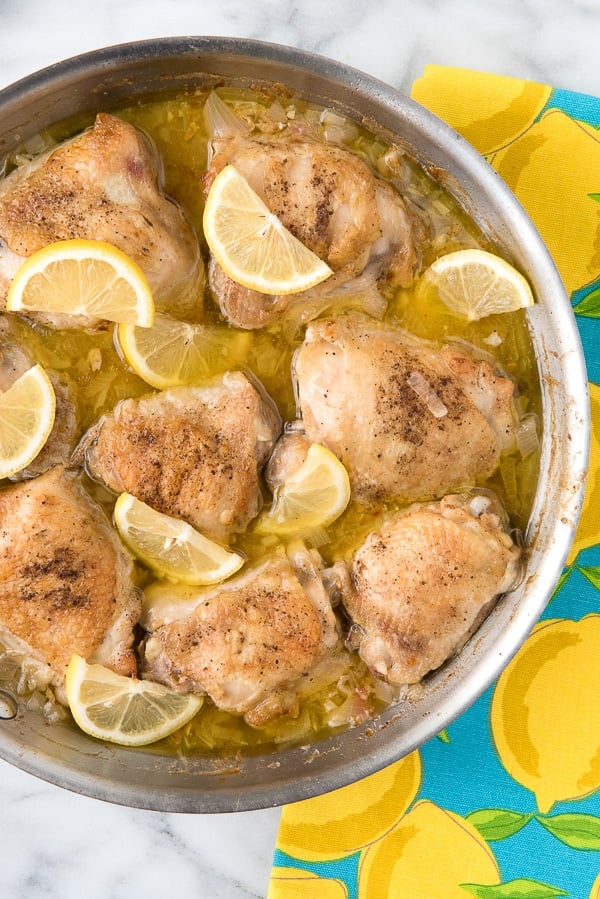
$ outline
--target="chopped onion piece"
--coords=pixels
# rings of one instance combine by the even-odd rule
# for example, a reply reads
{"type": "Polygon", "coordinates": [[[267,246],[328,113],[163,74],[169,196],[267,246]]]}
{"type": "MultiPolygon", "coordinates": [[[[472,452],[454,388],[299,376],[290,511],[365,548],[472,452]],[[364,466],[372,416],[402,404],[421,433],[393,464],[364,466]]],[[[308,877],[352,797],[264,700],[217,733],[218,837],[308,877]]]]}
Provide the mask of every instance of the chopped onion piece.
{"type": "Polygon", "coordinates": [[[350,725],[353,721],[354,717],[354,699],[350,695],[341,705],[333,708],[327,715],[327,725],[332,728],[350,725]]]}
{"type": "Polygon", "coordinates": [[[320,110],[312,107],[307,107],[304,113],[304,118],[307,122],[319,125],[321,117],[321,113],[320,110]]]}
{"type": "Polygon", "coordinates": [[[537,418],[534,414],[530,414],[523,417],[516,429],[516,442],[522,457],[523,458],[538,450],[539,446],[538,425],[537,418]]]}
{"type": "Polygon", "coordinates": [[[488,345],[496,347],[500,346],[503,342],[503,338],[495,330],[490,333],[490,335],[482,340],[488,345]]]}
{"type": "Polygon", "coordinates": [[[279,101],[274,101],[267,109],[265,113],[265,117],[283,126],[287,123],[287,116],[285,110],[279,101]]]}
{"type": "Polygon", "coordinates": [[[337,143],[347,143],[355,139],[359,133],[356,124],[346,117],[337,113],[330,109],[326,109],[321,113],[320,120],[323,127],[325,137],[327,141],[337,143]]]}
{"type": "Polygon", "coordinates": [[[448,412],[447,408],[430,384],[420,372],[412,371],[407,379],[407,384],[425,403],[432,414],[438,419],[444,417],[448,412]]]}
{"type": "Polygon", "coordinates": [[[67,721],[67,711],[63,706],[59,705],[54,702],[47,700],[43,708],[43,712],[44,720],[49,724],[53,724],[67,721]]]}
{"type": "Polygon", "coordinates": [[[395,700],[397,691],[390,683],[378,678],[374,678],[374,691],[376,698],[387,705],[391,704],[395,700]]]}
{"type": "Polygon", "coordinates": [[[337,683],[348,671],[352,663],[352,659],[346,651],[342,650],[320,661],[304,679],[300,684],[297,691],[300,697],[315,696],[319,691],[327,688],[331,685],[337,683]]]}
{"type": "Polygon", "coordinates": [[[57,140],[45,131],[28,139],[25,143],[20,146],[19,151],[13,158],[14,163],[19,167],[30,162],[35,158],[52,149],[57,146],[57,140]]]}
{"type": "Polygon", "coordinates": [[[246,134],[252,130],[252,126],[238,116],[219,96],[216,92],[212,91],[209,95],[204,106],[204,119],[207,130],[211,138],[220,137],[229,137],[246,134]]]}
{"type": "Polygon", "coordinates": [[[309,736],[314,727],[313,722],[307,710],[302,710],[297,718],[287,717],[280,719],[272,741],[276,744],[285,743],[289,741],[296,741],[309,736]]]}
{"type": "Polygon", "coordinates": [[[328,544],[331,540],[330,535],[324,527],[319,527],[313,529],[307,533],[304,539],[308,546],[315,549],[328,544]]]}
{"type": "Polygon", "coordinates": [[[398,147],[393,146],[385,150],[382,155],[378,157],[376,166],[379,173],[387,178],[398,178],[403,175],[403,169],[404,165],[403,156],[398,147]]]}

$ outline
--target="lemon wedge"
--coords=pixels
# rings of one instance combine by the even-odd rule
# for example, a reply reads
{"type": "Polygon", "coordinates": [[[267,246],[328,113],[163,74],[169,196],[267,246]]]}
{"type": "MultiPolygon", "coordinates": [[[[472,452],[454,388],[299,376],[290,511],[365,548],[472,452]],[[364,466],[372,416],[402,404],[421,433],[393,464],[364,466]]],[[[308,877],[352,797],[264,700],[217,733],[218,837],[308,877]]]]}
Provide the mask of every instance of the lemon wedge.
{"type": "Polygon", "coordinates": [[[165,314],[156,313],[152,327],[147,328],[131,324],[119,324],[116,329],[117,344],[124,359],[137,375],[153,387],[162,390],[177,386],[197,384],[210,377],[241,365],[248,350],[251,338],[250,333],[225,327],[195,324],[175,319],[165,314]]]}
{"type": "Polygon", "coordinates": [[[320,444],[312,443],[309,448],[302,465],[279,486],[275,489],[271,508],[261,515],[257,523],[257,532],[262,533],[274,533],[282,536],[327,526],[342,514],[350,501],[351,493],[349,478],[345,467],[333,453],[320,444]]]}
{"type": "Polygon", "coordinates": [[[164,738],[188,722],[200,709],[203,703],[203,697],[191,694],[180,694],[161,684],[120,675],[99,664],[91,664],[75,653],[71,658],[66,674],[66,693],[70,709],[75,721],[84,732],[96,738],[125,746],[144,746],[164,738]]]}
{"type": "Polygon", "coordinates": [[[232,165],[226,165],[213,181],[206,200],[203,220],[204,234],[210,250],[226,274],[234,281],[250,289],[266,294],[285,295],[303,291],[323,281],[332,274],[331,268],[293,235],[269,209],[263,201],[254,191],[240,172],[232,165]]]}
{"type": "Polygon", "coordinates": [[[155,510],[129,493],[121,493],[114,507],[114,521],[122,540],[134,555],[157,575],[172,581],[195,585],[208,585],[217,583],[231,576],[244,564],[244,557],[210,540],[186,522],[155,510]]]}
{"type": "Polygon", "coordinates": [[[129,256],[109,243],[91,240],[76,239],[51,243],[27,258],[17,271],[9,288],[6,307],[8,311],[29,313],[34,312],[88,316],[96,319],[120,322],[133,322],[140,326],[151,326],[154,315],[154,301],[150,286],[144,273],[129,256]]]}
{"type": "Polygon", "coordinates": [[[462,315],[473,322],[491,315],[505,313],[532,306],[535,300],[528,282],[513,266],[495,254],[478,249],[466,249],[453,252],[440,257],[431,264],[423,276],[423,284],[433,284],[444,304],[455,313],[462,315]]]}
{"type": "Polygon", "coordinates": [[[54,390],[47,374],[40,365],[35,365],[18,378],[8,390],[0,394],[0,479],[8,477],[23,469],[37,456],[44,446],[54,426],[56,402],[54,390]]]}

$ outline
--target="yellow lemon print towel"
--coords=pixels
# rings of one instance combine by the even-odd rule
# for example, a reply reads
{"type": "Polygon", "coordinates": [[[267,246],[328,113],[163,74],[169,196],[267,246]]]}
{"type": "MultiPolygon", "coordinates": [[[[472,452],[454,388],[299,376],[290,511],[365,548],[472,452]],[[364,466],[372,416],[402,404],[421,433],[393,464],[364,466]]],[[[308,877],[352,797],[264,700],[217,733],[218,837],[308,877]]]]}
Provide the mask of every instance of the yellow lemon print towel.
{"type": "Polygon", "coordinates": [[[490,162],[522,202],[547,243],[569,293],[586,354],[593,420],[589,483],[577,536],[559,585],[541,621],[494,686],[442,734],[405,759],[349,788],[283,808],[268,897],[272,899],[541,899],[566,895],[575,899],[600,899],[600,351],[600,137],[600,100],[517,79],[430,65],[413,87],[412,96],[463,134],[490,162]]]}

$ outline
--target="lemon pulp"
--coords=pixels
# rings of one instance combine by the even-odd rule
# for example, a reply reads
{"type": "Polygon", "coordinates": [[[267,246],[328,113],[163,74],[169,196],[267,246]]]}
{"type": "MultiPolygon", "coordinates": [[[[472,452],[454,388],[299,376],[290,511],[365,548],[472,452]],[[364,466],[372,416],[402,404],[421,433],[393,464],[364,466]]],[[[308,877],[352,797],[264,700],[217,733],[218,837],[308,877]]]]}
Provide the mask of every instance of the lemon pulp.
{"type": "Polygon", "coordinates": [[[313,443],[309,447],[305,460],[298,470],[286,478],[285,482],[275,490],[271,509],[262,516],[257,525],[258,532],[271,532],[283,535],[287,535],[328,525],[342,514],[350,502],[351,492],[348,474],[344,466],[331,451],[319,444],[313,443]]]}
{"type": "Polygon", "coordinates": [[[7,296],[7,310],[90,316],[101,320],[133,322],[141,326],[148,326],[153,322],[154,306],[152,292],[145,275],[139,267],[126,253],[103,241],[75,239],[51,243],[27,258],[17,271],[11,283],[7,296]]]}
{"type": "Polygon", "coordinates": [[[180,694],[160,684],[120,675],[102,665],[89,663],[79,655],[74,654],[67,668],[66,681],[67,698],[72,715],[80,728],[93,737],[126,746],[143,746],[160,740],[186,724],[200,710],[204,698],[191,694],[180,694]]]}
{"type": "Polygon", "coordinates": [[[0,478],[6,478],[27,467],[43,448],[53,428],[56,404],[54,390],[48,376],[40,365],[35,365],[27,371],[6,391],[0,394],[0,478]]]}
{"type": "Polygon", "coordinates": [[[124,359],[137,375],[153,387],[162,390],[177,386],[197,384],[201,382],[242,364],[250,344],[249,333],[218,325],[192,323],[175,319],[165,314],[157,313],[152,326],[147,328],[130,323],[118,325],[116,331],[117,342],[124,359]]]}
{"type": "Polygon", "coordinates": [[[431,264],[423,276],[425,283],[432,282],[437,290],[440,298],[453,312],[463,315],[470,321],[477,321],[491,315],[512,312],[531,306],[534,302],[532,291],[526,279],[509,263],[495,254],[479,249],[469,248],[453,252],[440,257],[431,264]]]}
{"type": "Polygon", "coordinates": [[[217,176],[211,186],[206,202],[203,219],[204,234],[210,249],[226,274],[236,282],[248,288],[267,294],[282,295],[300,292],[316,285],[333,274],[331,268],[292,234],[270,210],[233,165],[227,165],[217,176]]]}
{"type": "Polygon", "coordinates": [[[135,556],[160,577],[192,585],[206,585],[218,583],[236,572],[244,564],[244,557],[210,540],[185,521],[157,511],[128,493],[122,493],[117,500],[114,510],[114,519],[121,538],[135,556]]]}

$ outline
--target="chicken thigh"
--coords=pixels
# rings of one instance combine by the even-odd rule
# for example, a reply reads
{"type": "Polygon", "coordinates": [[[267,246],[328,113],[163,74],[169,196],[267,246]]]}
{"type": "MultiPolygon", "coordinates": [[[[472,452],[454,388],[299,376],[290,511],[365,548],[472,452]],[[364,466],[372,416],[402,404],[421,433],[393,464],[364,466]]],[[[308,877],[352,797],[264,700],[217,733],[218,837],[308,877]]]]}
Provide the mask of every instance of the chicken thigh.
{"type": "Polygon", "coordinates": [[[391,498],[407,501],[432,498],[491,475],[498,465],[501,452],[512,447],[515,441],[514,382],[495,371],[488,362],[475,360],[464,348],[449,346],[439,348],[386,325],[357,315],[315,322],[307,327],[305,340],[296,353],[293,368],[299,413],[308,439],[325,445],[340,458],[349,472],[354,498],[366,502],[391,498]]]}
{"type": "MultiPolygon", "coordinates": [[[[156,149],[147,136],[135,127],[112,115],[99,113],[92,128],[28,163],[24,163],[0,182],[0,307],[4,304],[10,281],[24,259],[53,241],[80,238],[108,241],[127,253],[144,271],[153,290],[158,308],[168,307],[173,314],[191,313],[202,301],[203,269],[197,239],[179,207],[162,193],[160,165],[156,149]]],[[[53,327],[96,326],[97,320],[45,316],[44,321],[53,327]]]]}
{"type": "Polygon", "coordinates": [[[175,388],[138,399],[125,399],[87,431],[76,453],[75,461],[82,459],[90,476],[116,492],[129,492],[158,511],[184,519],[212,538],[226,541],[232,533],[242,531],[259,512],[262,500],[258,473],[269,455],[281,427],[275,404],[241,372],[228,372],[204,386],[175,388]]]}
{"type": "MultiPolygon", "coordinates": [[[[58,465],[66,465],[75,446],[78,429],[78,417],[72,387],[65,374],[46,369],[47,373],[53,386],[56,404],[55,419],[52,430],[43,448],[27,467],[10,477],[13,481],[34,477],[58,465]]],[[[35,360],[24,348],[7,338],[0,336],[0,391],[6,391],[28,370],[35,364],[35,360]]]]}
{"type": "MultiPolygon", "coordinates": [[[[499,501],[491,494],[448,495],[439,502],[412,506],[400,512],[378,530],[371,533],[354,557],[343,594],[344,605],[355,625],[353,634],[362,658],[375,674],[394,684],[415,684],[428,672],[437,668],[460,648],[481,622],[497,597],[514,586],[520,574],[520,550],[509,535],[499,501]]],[[[338,574],[342,573],[343,563],[336,563],[338,574]]]]}
{"type": "Polygon", "coordinates": [[[218,172],[227,164],[234,164],[270,209],[299,240],[329,264],[335,274],[319,287],[291,296],[274,296],[257,293],[234,283],[212,259],[209,270],[209,281],[223,313],[232,324],[246,328],[257,328],[279,317],[291,302],[309,302],[318,295],[329,293],[369,270],[373,281],[382,277],[402,286],[411,285],[416,261],[414,227],[402,197],[392,186],[377,177],[361,158],[336,145],[306,140],[264,140],[239,138],[214,141],[213,156],[205,181],[207,190],[218,172]]]}
{"type": "Polygon", "coordinates": [[[142,661],[144,677],[161,682],[181,692],[207,693],[219,708],[245,715],[246,722],[259,727],[285,713],[297,713],[298,691],[316,665],[340,644],[336,621],[320,572],[320,558],[300,545],[287,553],[273,556],[254,568],[214,589],[202,592],[187,591],[189,599],[170,606],[171,612],[163,621],[155,614],[143,623],[154,631],[147,639],[142,661]]]}
{"type": "Polygon", "coordinates": [[[0,490],[0,638],[8,647],[22,651],[35,670],[36,685],[42,690],[48,683],[53,686],[59,699],[65,703],[64,686],[65,671],[73,652],[123,674],[135,674],[136,660],[133,649],[133,631],[141,610],[140,596],[132,581],[133,567],[131,559],[122,547],[103,511],[85,491],[75,473],[56,468],[30,481],[0,490]]]}

